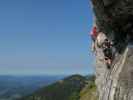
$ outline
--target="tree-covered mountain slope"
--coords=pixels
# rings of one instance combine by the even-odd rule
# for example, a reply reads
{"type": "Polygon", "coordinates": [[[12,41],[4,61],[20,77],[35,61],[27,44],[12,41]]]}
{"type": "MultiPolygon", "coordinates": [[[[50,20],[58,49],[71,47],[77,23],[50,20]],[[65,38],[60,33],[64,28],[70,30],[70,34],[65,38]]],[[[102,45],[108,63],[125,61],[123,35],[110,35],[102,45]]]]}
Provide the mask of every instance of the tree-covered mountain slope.
{"type": "Polygon", "coordinates": [[[81,90],[80,95],[80,99],[78,100],[98,100],[97,94],[96,91],[96,86],[94,82],[95,81],[89,81],[87,85],[81,90]]]}
{"type": "Polygon", "coordinates": [[[88,78],[88,79],[85,77],[78,75],[73,75],[71,76],[66,78],[62,80],[60,80],[55,83],[40,89],[32,94],[28,96],[22,98],[19,100],[84,100],[86,99],[81,99],[79,98],[83,97],[86,93],[87,92],[89,91],[90,93],[92,89],[93,91],[95,87],[94,84],[94,80],[91,79],[93,78],[88,78]],[[85,89],[86,87],[87,89],[86,91],[85,89]],[[82,91],[83,88],[84,90],[82,91]],[[91,81],[88,81],[89,80],[91,81]],[[89,84],[91,85],[88,85],[89,84]]]}

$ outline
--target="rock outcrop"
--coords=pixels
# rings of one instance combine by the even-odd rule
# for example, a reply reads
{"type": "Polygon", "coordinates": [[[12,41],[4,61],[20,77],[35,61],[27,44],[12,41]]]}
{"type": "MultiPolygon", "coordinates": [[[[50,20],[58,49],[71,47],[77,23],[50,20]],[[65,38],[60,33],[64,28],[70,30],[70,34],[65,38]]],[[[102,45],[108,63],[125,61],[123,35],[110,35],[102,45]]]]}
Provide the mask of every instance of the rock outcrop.
{"type": "Polygon", "coordinates": [[[96,84],[98,89],[99,99],[100,100],[133,100],[133,47],[131,42],[133,35],[133,0],[91,0],[92,2],[93,8],[95,15],[95,19],[96,23],[101,31],[103,31],[107,36],[109,40],[114,42],[114,49],[116,50],[114,56],[113,65],[112,63],[111,69],[108,69],[104,61],[104,55],[101,48],[96,48],[97,53],[96,54],[96,84]]]}

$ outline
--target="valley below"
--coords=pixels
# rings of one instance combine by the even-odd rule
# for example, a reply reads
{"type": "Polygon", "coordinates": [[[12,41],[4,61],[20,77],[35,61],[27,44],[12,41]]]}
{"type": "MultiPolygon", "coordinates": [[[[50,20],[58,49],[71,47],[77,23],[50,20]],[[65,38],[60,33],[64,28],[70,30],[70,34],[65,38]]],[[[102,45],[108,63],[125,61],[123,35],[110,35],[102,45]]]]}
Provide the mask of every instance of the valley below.
{"type": "Polygon", "coordinates": [[[0,100],[15,100],[20,98],[24,96],[32,93],[38,89],[53,83],[58,80],[62,79],[65,76],[46,76],[48,75],[44,76],[13,76],[5,75],[1,75],[0,78],[0,100]]]}

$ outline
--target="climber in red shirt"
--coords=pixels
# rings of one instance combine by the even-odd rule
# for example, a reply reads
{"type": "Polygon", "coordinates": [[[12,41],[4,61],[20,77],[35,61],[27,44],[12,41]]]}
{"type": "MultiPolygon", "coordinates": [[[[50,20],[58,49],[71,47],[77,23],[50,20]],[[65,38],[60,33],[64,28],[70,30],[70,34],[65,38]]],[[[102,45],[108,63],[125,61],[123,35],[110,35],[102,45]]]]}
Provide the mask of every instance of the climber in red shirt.
{"type": "Polygon", "coordinates": [[[93,41],[92,46],[92,50],[94,53],[95,49],[95,42],[98,35],[98,30],[96,24],[92,29],[92,31],[90,33],[91,38],[93,41]]]}
{"type": "Polygon", "coordinates": [[[95,41],[98,35],[98,31],[96,26],[95,25],[92,29],[92,32],[90,34],[93,41],[95,41]]]}

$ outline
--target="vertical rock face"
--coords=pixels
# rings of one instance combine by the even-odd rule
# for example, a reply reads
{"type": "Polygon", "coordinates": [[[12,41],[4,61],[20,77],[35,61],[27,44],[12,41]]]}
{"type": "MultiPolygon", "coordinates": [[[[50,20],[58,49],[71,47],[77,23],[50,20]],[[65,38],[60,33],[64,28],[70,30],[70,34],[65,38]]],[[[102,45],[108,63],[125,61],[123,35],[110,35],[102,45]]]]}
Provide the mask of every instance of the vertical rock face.
{"type": "MultiPolygon", "coordinates": [[[[97,76],[96,82],[98,89],[99,96],[99,100],[133,100],[133,46],[129,45],[128,45],[123,54],[116,57],[117,58],[115,64],[113,65],[111,69],[107,69],[106,65],[104,63],[100,57],[102,57],[102,53],[101,51],[101,56],[95,56],[97,57],[96,59],[97,63],[96,70],[96,78],[97,76]]],[[[99,50],[98,53],[100,53],[99,50]]]]}
{"type": "Polygon", "coordinates": [[[104,55],[101,48],[96,47],[96,84],[98,89],[99,99],[100,100],[133,100],[133,46],[127,41],[127,37],[132,35],[129,34],[133,34],[133,0],[91,0],[92,2],[93,8],[96,18],[96,22],[98,26],[107,36],[110,40],[117,43],[114,48],[116,49],[115,55],[111,69],[108,69],[105,63],[104,62],[104,55]]]}

